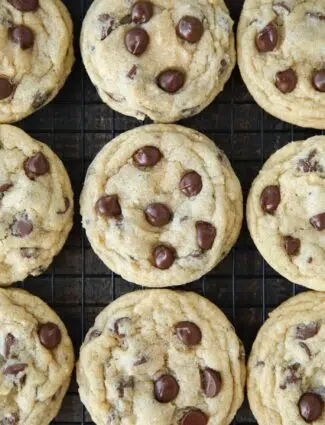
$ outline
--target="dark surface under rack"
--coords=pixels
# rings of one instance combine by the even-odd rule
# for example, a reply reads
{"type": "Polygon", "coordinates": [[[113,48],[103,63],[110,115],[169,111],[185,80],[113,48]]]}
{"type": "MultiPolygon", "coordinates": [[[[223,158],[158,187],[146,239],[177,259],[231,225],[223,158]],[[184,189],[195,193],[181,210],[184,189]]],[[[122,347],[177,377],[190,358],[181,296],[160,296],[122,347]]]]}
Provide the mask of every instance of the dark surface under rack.
{"type": "MultiPolygon", "coordinates": [[[[85,333],[101,310],[114,299],[125,293],[139,289],[108,270],[92,251],[81,228],[78,201],[85,173],[91,161],[103,145],[120,133],[140,125],[137,121],[114,112],[101,102],[82,65],[79,48],[79,38],[81,23],[92,0],[64,0],[71,13],[75,30],[75,44],[77,60],[73,71],[61,93],[53,102],[18,125],[37,139],[48,144],[63,160],[71,178],[75,194],[75,225],[66,245],[49,270],[39,277],[26,280],[22,286],[50,304],[63,319],[73,340],[77,356],[85,333]]],[[[287,124],[270,116],[257,106],[245,87],[236,68],[224,91],[207,109],[197,116],[179,123],[197,129],[212,139],[228,156],[241,182],[246,200],[249,186],[264,162],[275,150],[293,140],[301,140],[317,133],[287,124]]],[[[291,296],[301,291],[300,287],[290,284],[265,263],[255,247],[244,224],[239,240],[233,250],[219,266],[203,278],[179,289],[192,290],[208,298],[222,309],[235,326],[238,335],[243,341],[248,353],[258,330],[270,311],[291,296]]],[[[79,400],[74,377],[58,418],[52,423],[64,425],[93,423],[79,400]]],[[[255,423],[246,401],[237,414],[234,423],[242,424],[255,423]]],[[[238,21],[243,0],[227,0],[233,20],[238,21]]]]}

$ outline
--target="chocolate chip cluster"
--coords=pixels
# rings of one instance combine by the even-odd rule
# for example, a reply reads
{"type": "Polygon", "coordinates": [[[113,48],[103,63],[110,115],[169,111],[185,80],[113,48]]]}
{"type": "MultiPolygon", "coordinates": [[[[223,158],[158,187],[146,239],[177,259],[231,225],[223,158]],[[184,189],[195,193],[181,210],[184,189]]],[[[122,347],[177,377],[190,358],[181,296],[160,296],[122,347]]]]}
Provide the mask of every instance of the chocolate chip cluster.
{"type": "MultiPolygon", "coordinates": [[[[152,227],[163,227],[169,224],[173,219],[173,213],[168,205],[157,202],[153,202],[143,208],[144,218],[152,227]]],[[[109,219],[114,218],[119,220],[123,220],[123,211],[117,194],[102,195],[96,202],[94,207],[97,215],[105,219],[109,219]]],[[[135,151],[132,157],[133,165],[142,170],[147,170],[157,165],[163,156],[160,150],[154,146],[145,146],[135,151]]],[[[171,245],[161,244],[152,248],[152,264],[157,268],[163,270],[169,269],[173,264],[178,255],[176,251],[171,245]]],[[[197,242],[198,247],[203,251],[209,250],[212,248],[217,232],[216,226],[204,221],[197,221],[195,225],[197,242]]],[[[201,192],[203,185],[201,176],[193,170],[188,170],[182,177],[179,183],[179,189],[186,197],[191,198],[196,196],[201,192]]]]}

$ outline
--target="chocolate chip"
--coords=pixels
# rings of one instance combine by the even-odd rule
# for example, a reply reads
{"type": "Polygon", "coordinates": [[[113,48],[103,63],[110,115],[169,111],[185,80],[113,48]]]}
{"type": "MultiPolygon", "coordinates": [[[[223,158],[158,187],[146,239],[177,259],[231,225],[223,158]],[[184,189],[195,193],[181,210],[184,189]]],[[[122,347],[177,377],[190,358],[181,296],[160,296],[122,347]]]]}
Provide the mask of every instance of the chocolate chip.
{"type": "Polygon", "coordinates": [[[3,372],[4,375],[16,375],[23,371],[27,368],[28,365],[23,363],[15,363],[17,364],[13,364],[5,368],[5,369],[3,372]]]}
{"type": "Polygon", "coordinates": [[[92,330],[89,336],[89,340],[92,340],[101,336],[102,334],[102,332],[96,329],[95,329],[93,330],[92,330]]]}
{"type": "Polygon", "coordinates": [[[162,403],[167,403],[173,400],[177,397],[179,390],[179,386],[176,380],[173,376],[165,374],[165,375],[160,376],[154,383],[154,388],[155,396],[156,400],[162,403]]]}
{"type": "Polygon", "coordinates": [[[15,344],[16,340],[16,338],[10,333],[8,333],[5,339],[5,349],[4,356],[6,359],[9,358],[11,349],[14,344],[15,344]]]}
{"type": "Polygon", "coordinates": [[[133,5],[131,13],[132,21],[137,24],[142,24],[148,22],[151,18],[153,14],[153,6],[151,2],[147,1],[139,1],[133,5]]]}
{"type": "Polygon", "coordinates": [[[303,342],[299,342],[299,346],[305,351],[309,358],[313,357],[312,356],[311,350],[309,348],[307,344],[303,342]]]}
{"type": "Polygon", "coordinates": [[[5,183],[7,184],[0,185],[0,194],[5,192],[10,189],[13,185],[12,183],[5,183]]]}
{"type": "Polygon", "coordinates": [[[268,186],[264,188],[260,197],[260,204],[263,211],[269,214],[273,214],[276,210],[281,201],[280,187],[275,185],[271,185],[273,186],[268,186]]]}
{"type": "Polygon", "coordinates": [[[280,11],[284,11],[287,14],[291,13],[291,9],[283,2],[277,2],[279,3],[275,3],[272,8],[274,12],[275,12],[278,16],[280,11]]]}
{"type": "Polygon", "coordinates": [[[8,98],[12,93],[14,89],[14,87],[9,81],[7,78],[2,77],[1,79],[0,77],[0,100],[2,100],[8,98]]]}
{"type": "Polygon", "coordinates": [[[323,403],[322,398],[318,395],[310,392],[302,395],[300,399],[298,404],[301,417],[308,423],[314,422],[321,416],[323,408],[323,403]]]}
{"type": "Polygon", "coordinates": [[[7,415],[0,420],[0,425],[14,425],[18,424],[19,420],[19,415],[16,413],[12,414],[7,415]]]}
{"type": "Polygon", "coordinates": [[[32,248],[26,247],[28,248],[20,248],[20,252],[22,257],[25,258],[29,259],[32,258],[36,258],[39,256],[40,250],[41,249],[36,248],[32,248]]]}
{"type": "Polygon", "coordinates": [[[11,227],[11,234],[16,237],[23,238],[29,235],[33,230],[33,225],[32,221],[30,221],[27,215],[26,215],[22,217],[14,221],[14,222],[11,227]]]}
{"type": "Polygon", "coordinates": [[[195,43],[199,41],[203,35],[204,29],[202,22],[198,18],[191,16],[184,16],[179,22],[176,29],[177,35],[181,38],[191,43],[195,43]]]}
{"type": "Polygon", "coordinates": [[[310,322],[312,323],[306,324],[302,323],[297,325],[296,330],[296,338],[302,340],[306,340],[313,337],[318,334],[320,328],[319,324],[315,322],[310,322]]]}
{"type": "Polygon", "coordinates": [[[274,50],[277,44],[278,37],[277,33],[277,29],[273,23],[269,23],[265,28],[256,35],[255,41],[256,47],[258,51],[263,53],[267,52],[270,52],[274,50]]]}
{"type": "Polygon", "coordinates": [[[310,12],[306,12],[305,15],[306,16],[310,18],[316,19],[321,21],[325,21],[325,15],[319,12],[318,13],[310,12]]]}
{"type": "Polygon", "coordinates": [[[95,205],[95,210],[97,214],[104,218],[115,217],[119,216],[121,213],[121,209],[117,195],[105,195],[98,199],[98,200],[95,205]]]}
{"type": "Polygon", "coordinates": [[[48,91],[44,93],[38,91],[35,95],[32,104],[32,108],[36,110],[40,108],[46,104],[49,100],[51,97],[53,93],[52,91],[48,91]]]}
{"type": "Polygon", "coordinates": [[[132,320],[128,317],[120,317],[122,318],[118,318],[114,323],[114,330],[115,334],[121,337],[125,337],[126,335],[122,330],[121,325],[122,327],[124,322],[124,324],[131,321],[132,320]]]}
{"type": "Polygon", "coordinates": [[[316,71],[313,76],[312,79],[313,85],[316,90],[320,92],[325,92],[325,69],[321,69],[323,70],[316,71]]]}
{"type": "Polygon", "coordinates": [[[300,378],[297,373],[300,367],[300,364],[298,363],[294,363],[296,364],[289,365],[286,370],[286,384],[295,384],[300,378]]]}
{"type": "Polygon", "coordinates": [[[220,62],[219,76],[223,75],[223,74],[227,68],[228,66],[228,62],[224,59],[223,58],[220,62]]]}
{"type": "Polygon", "coordinates": [[[141,355],[143,356],[140,356],[134,361],[133,366],[137,366],[147,363],[148,360],[146,356],[145,355],[141,355]]]}
{"type": "Polygon", "coordinates": [[[290,93],[295,89],[298,81],[296,72],[291,68],[288,69],[277,73],[275,77],[275,85],[281,92],[285,94],[290,93]]]}
{"type": "Polygon", "coordinates": [[[137,69],[138,69],[136,65],[133,65],[132,67],[127,74],[127,77],[131,79],[132,80],[133,80],[137,73],[137,69]]]}
{"type": "Polygon", "coordinates": [[[297,169],[298,171],[307,173],[310,172],[323,172],[323,168],[315,158],[317,154],[317,151],[318,150],[314,149],[309,152],[309,153],[307,158],[298,160],[297,169]]]}
{"type": "Polygon", "coordinates": [[[144,211],[146,219],[152,226],[158,227],[162,227],[169,223],[172,219],[172,213],[168,207],[164,204],[160,203],[152,203],[146,207],[144,211]]]}
{"type": "Polygon", "coordinates": [[[117,390],[119,398],[123,398],[124,397],[125,389],[128,388],[134,388],[134,378],[132,377],[128,377],[126,378],[122,378],[119,383],[117,387],[117,390]]]}
{"type": "Polygon", "coordinates": [[[50,169],[49,163],[47,159],[43,154],[42,152],[38,152],[38,153],[28,159],[24,162],[24,169],[27,176],[33,181],[36,177],[44,175],[48,173],[50,169]]]}
{"type": "Polygon", "coordinates": [[[163,71],[158,77],[157,82],[158,86],[163,90],[169,93],[175,93],[180,89],[182,88],[185,82],[185,76],[183,72],[177,70],[171,69],[170,69],[163,71]]]}
{"type": "Polygon", "coordinates": [[[24,50],[28,49],[32,47],[34,43],[34,34],[32,30],[28,27],[24,25],[19,25],[9,29],[9,32],[11,40],[15,43],[19,45],[22,50],[24,50]]]}
{"type": "Polygon", "coordinates": [[[217,232],[216,227],[211,224],[207,222],[202,221],[198,221],[197,223],[196,221],[196,228],[197,242],[199,247],[204,250],[208,250],[212,248],[217,232]]]}
{"type": "Polygon", "coordinates": [[[68,198],[66,197],[64,197],[64,201],[65,205],[63,210],[61,210],[57,211],[57,214],[61,215],[65,214],[68,210],[70,206],[70,202],[68,198]]]}
{"type": "Polygon", "coordinates": [[[325,229],[325,213],[321,213],[310,218],[310,223],[316,230],[321,231],[325,229]]]}
{"type": "Polygon", "coordinates": [[[299,254],[301,244],[300,239],[295,238],[291,236],[286,236],[283,238],[284,242],[284,247],[286,251],[289,256],[294,256],[299,254]]]}
{"type": "Polygon", "coordinates": [[[184,321],[177,323],[175,326],[176,335],[180,341],[184,344],[189,347],[196,345],[200,343],[202,338],[202,334],[200,329],[195,323],[188,321],[184,321]]]}
{"type": "Polygon", "coordinates": [[[221,382],[221,376],[219,372],[207,367],[207,368],[204,369],[200,371],[201,379],[201,387],[204,393],[208,398],[212,398],[218,395],[219,391],[220,392],[222,380],[221,382]]]}
{"type": "Polygon", "coordinates": [[[175,253],[173,249],[164,245],[159,245],[154,249],[153,254],[153,263],[155,267],[162,270],[169,269],[173,264],[175,260],[175,253]]]}
{"type": "Polygon", "coordinates": [[[38,9],[39,5],[39,1],[37,0],[8,0],[9,3],[18,10],[24,12],[35,11],[38,9]]]}
{"type": "Polygon", "coordinates": [[[190,171],[183,175],[179,185],[180,190],[188,197],[192,197],[197,195],[201,192],[202,188],[202,181],[201,177],[198,173],[194,171],[190,171]]]}
{"type": "Polygon", "coordinates": [[[136,56],[140,56],[145,51],[147,47],[149,42],[149,38],[148,34],[144,29],[135,27],[129,30],[125,35],[124,41],[127,49],[130,53],[136,56]]]}
{"type": "Polygon", "coordinates": [[[60,329],[56,324],[48,322],[49,323],[42,324],[39,329],[38,332],[39,338],[41,343],[45,348],[50,349],[54,349],[60,344],[62,337],[60,329]]]}
{"type": "Polygon", "coordinates": [[[208,419],[207,415],[200,410],[198,409],[190,409],[183,415],[180,421],[180,425],[205,425],[208,423],[208,419]]]}
{"type": "Polygon", "coordinates": [[[101,36],[100,40],[102,41],[106,39],[110,34],[113,30],[113,28],[115,21],[110,15],[106,14],[101,14],[100,16],[99,14],[98,20],[102,23],[101,36]]]}
{"type": "Polygon", "coordinates": [[[129,14],[125,16],[120,20],[120,24],[122,25],[129,24],[132,22],[132,18],[131,14],[129,14]]]}
{"type": "Polygon", "coordinates": [[[151,167],[155,165],[161,160],[162,156],[162,154],[159,149],[153,146],[146,146],[142,148],[141,148],[134,153],[133,156],[133,160],[135,164],[141,167],[151,167]]]}

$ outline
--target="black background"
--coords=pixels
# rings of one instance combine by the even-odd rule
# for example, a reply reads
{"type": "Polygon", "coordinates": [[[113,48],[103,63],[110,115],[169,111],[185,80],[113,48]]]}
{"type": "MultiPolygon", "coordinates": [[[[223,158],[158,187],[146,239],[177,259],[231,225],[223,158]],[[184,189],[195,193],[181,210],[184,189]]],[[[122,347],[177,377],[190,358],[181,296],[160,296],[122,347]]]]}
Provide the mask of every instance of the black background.
{"type": "MultiPolygon", "coordinates": [[[[77,356],[84,335],[100,311],[116,297],[139,288],[109,271],[92,251],[81,228],[78,201],[85,173],[91,161],[104,144],[122,132],[140,125],[138,121],[114,112],[101,102],[82,65],[79,48],[79,37],[82,20],[92,0],[64,0],[72,16],[75,32],[75,45],[77,60],[72,73],[63,89],[53,102],[30,117],[17,124],[35,138],[48,144],[62,159],[69,173],[75,193],[75,223],[66,245],[49,270],[40,277],[27,279],[21,286],[40,297],[53,307],[64,321],[72,338],[77,356]]],[[[212,139],[228,156],[242,184],[245,200],[252,181],[265,160],[276,150],[292,140],[301,140],[318,132],[299,128],[273,118],[256,105],[244,85],[236,68],[225,89],[209,107],[197,116],[180,122],[185,126],[197,129],[212,139]]],[[[279,275],[264,262],[255,247],[244,224],[239,240],[235,247],[222,263],[203,278],[181,288],[194,291],[208,298],[222,309],[235,326],[238,335],[243,341],[248,352],[259,328],[265,319],[269,311],[294,294],[303,289],[291,284],[279,275]]],[[[83,408],[78,396],[76,383],[74,377],[71,386],[55,423],[63,425],[91,423],[88,413],[83,408]]],[[[234,423],[246,424],[255,422],[246,402],[237,414],[234,423]]],[[[237,23],[243,0],[227,0],[233,18],[237,23]]]]}

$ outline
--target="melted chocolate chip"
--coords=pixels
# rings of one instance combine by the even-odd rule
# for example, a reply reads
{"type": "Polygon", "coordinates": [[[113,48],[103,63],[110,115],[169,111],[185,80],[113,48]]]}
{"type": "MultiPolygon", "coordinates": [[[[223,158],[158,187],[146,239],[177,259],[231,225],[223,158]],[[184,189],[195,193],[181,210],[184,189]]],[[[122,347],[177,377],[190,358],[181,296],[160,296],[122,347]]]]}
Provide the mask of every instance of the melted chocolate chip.
{"type": "Polygon", "coordinates": [[[179,340],[184,344],[189,347],[196,345],[200,343],[202,338],[202,334],[200,329],[195,323],[188,321],[184,321],[177,323],[175,326],[176,335],[179,340]]]}
{"type": "Polygon", "coordinates": [[[151,2],[147,1],[139,1],[133,5],[131,13],[132,21],[137,24],[142,24],[148,22],[151,18],[153,14],[153,6],[151,2]]]}
{"type": "Polygon", "coordinates": [[[301,244],[300,239],[294,238],[291,236],[286,236],[283,238],[284,242],[284,246],[286,251],[289,256],[294,256],[299,254],[301,244]]]}
{"type": "Polygon", "coordinates": [[[298,80],[296,72],[291,68],[288,69],[277,73],[275,79],[275,85],[281,92],[285,94],[290,93],[296,88],[298,80]]]}
{"type": "Polygon", "coordinates": [[[15,8],[20,11],[25,12],[35,11],[38,9],[39,5],[39,1],[37,0],[8,0],[9,3],[15,8]]]}
{"type": "Polygon", "coordinates": [[[26,369],[28,365],[23,363],[15,363],[17,364],[13,364],[5,368],[3,372],[4,375],[16,375],[22,372],[26,369]]]}
{"type": "Polygon", "coordinates": [[[153,254],[153,263],[155,267],[162,270],[169,269],[173,264],[175,260],[175,253],[173,249],[164,245],[159,245],[154,249],[153,254]]]}
{"type": "Polygon", "coordinates": [[[42,152],[38,152],[38,153],[28,159],[24,162],[24,169],[27,176],[33,181],[36,177],[44,175],[48,173],[50,169],[49,163],[47,159],[43,154],[42,152]]]}
{"type": "Polygon", "coordinates": [[[141,355],[134,361],[133,366],[137,366],[147,363],[148,360],[146,356],[145,355],[141,355]]]}
{"type": "Polygon", "coordinates": [[[288,384],[296,384],[298,380],[300,380],[301,379],[298,373],[299,367],[300,369],[300,364],[298,363],[294,363],[296,364],[289,365],[285,370],[285,378],[284,383],[280,385],[280,389],[284,390],[286,389],[288,384]]]}
{"type": "Polygon", "coordinates": [[[151,167],[157,164],[161,159],[162,158],[162,154],[159,149],[153,146],[146,146],[142,148],[141,148],[134,153],[133,156],[133,160],[136,165],[142,167],[151,167]]]}
{"type": "Polygon", "coordinates": [[[320,92],[325,92],[325,69],[321,69],[323,70],[316,71],[313,76],[312,78],[312,82],[315,89],[320,92]]]}
{"type": "Polygon", "coordinates": [[[39,256],[40,250],[39,248],[20,248],[20,252],[22,257],[28,259],[32,258],[36,258],[39,256]]]}
{"type": "Polygon", "coordinates": [[[14,87],[9,81],[7,78],[2,77],[1,79],[0,77],[0,100],[2,100],[8,98],[12,93],[14,89],[14,87]]]}
{"type": "Polygon", "coordinates": [[[272,23],[269,23],[265,28],[256,35],[255,41],[256,47],[258,51],[263,53],[268,52],[270,52],[274,50],[277,44],[278,37],[277,30],[276,26],[272,23]]]}
{"type": "Polygon", "coordinates": [[[300,414],[303,419],[308,423],[313,422],[320,418],[323,408],[323,402],[321,397],[317,394],[311,393],[310,392],[302,395],[299,401],[298,405],[300,414]]]}
{"type": "Polygon", "coordinates": [[[205,425],[208,423],[208,419],[207,415],[200,410],[198,409],[190,409],[183,415],[180,421],[180,425],[205,425]]]}
{"type": "Polygon", "coordinates": [[[212,248],[217,232],[216,227],[211,224],[207,222],[199,221],[197,223],[196,221],[196,226],[197,242],[199,247],[204,250],[208,250],[212,248]]]}
{"type": "Polygon", "coordinates": [[[149,42],[149,38],[148,34],[144,29],[135,27],[129,30],[126,34],[124,39],[125,45],[128,51],[132,54],[136,56],[139,56],[144,53],[147,47],[149,42]]]}
{"type": "Polygon", "coordinates": [[[9,358],[11,350],[11,349],[15,343],[16,342],[16,338],[10,333],[8,333],[5,339],[5,350],[4,355],[6,359],[9,358]]]}
{"type": "Polygon", "coordinates": [[[65,205],[63,210],[61,210],[57,211],[57,214],[62,215],[66,213],[69,209],[70,205],[70,202],[68,198],[66,197],[64,197],[64,201],[65,205]]]}
{"type": "Polygon", "coordinates": [[[136,65],[133,65],[132,67],[127,74],[127,77],[131,79],[132,80],[133,80],[137,73],[137,69],[138,69],[136,65]]]}
{"type": "Polygon", "coordinates": [[[199,41],[203,35],[204,29],[202,22],[197,18],[192,16],[184,16],[179,22],[176,29],[177,35],[181,38],[191,43],[195,43],[199,41]]]}
{"type": "Polygon", "coordinates": [[[42,345],[48,349],[54,349],[60,344],[62,337],[60,329],[56,324],[48,322],[49,323],[43,324],[41,325],[38,332],[39,338],[42,345]]]}
{"type": "Polygon", "coordinates": [[[44,93],[42,92],[38,92],[36,93],[32,103],[32,108],[36,110],[40,108],[46,104],[49,100],[51,97],[53,93],[52,91],[48,91],[44,93]]]}
{"type": "Polygon", "coordinates": [[[120,381],[117,387],[117,390],[119,398],[123,398],[124,397],[125,389],[130,388],[134,388],[134,378],[131,376],[132,377],[122,378],[120,381]]]}
{"type": "Polygon", "coordinates": [[[125,337],[126,335],[122,330],[123,324],[124,322],[124,324],[131,321],[132,320],[128,317],[120,317],[122,318],[118,318],[114,323],[114,330],[115,334],[119,336],[120,337],[125,337]]]}
{"type": "Polygon", "coordinates": [[[175,93],[182,88],[185,82],[185,76],[183,72],[173,69],[169,69],[164,71],[158,76],[157,83],[160,88],[166,92],[171,94],[175,93]]]}
{"type": "Polygon", "coordinates": [[[167,403],[173,400],[177,397],[179,390],[179,386],[176,380],[173,376],[169,375],[166,374],[159,377],[154,383],[154,388],[155,396],[156,400],[162,403],[167,403]]]}
{"type": "Polygon", "coordinates": [[[190,171],[183,175],[183,176],[179,184],[179,187],[182,192],[188,197],[192,197],[197,195],[201,192],[202,188],[202,179],[200,175],[196,172],[194,171],[190,171]]]}
{"type": "Polygon", "coordinates": [[[309,358],[313,357],[312,356],[311,350],[309,348],[307,344],[303,342],[299,342],[299,346],[304,350],[309,358]]]}
{"type": "Polygon", "coordinates": [[[13,185],[12,183],[5,183],[7,184],[0,185],[0,194],[5,192],[10,189],[13,185]]]}
{"type": "Polygon", "coordinates": [[[100,16],[99,14],[98,20],[102,23],[101,36],[101,41],[105,40],[110,34],[112,32],[115,21],[110,15],[106,14],[101,14],[100,16]]]}
{"type": "Polygon", "coordinates": [[[306,340],[311,338],[318,334],[319,330],[319,324],[315,322],[310,322],[312,323],[306,324],[302,323],[297,325],[296,330],[296,338],[302,340],[306,340]]]}
{"type": "Polygon", "coordinates": [[[310,218],[310,223],[316,230],[321,231],[325,229],[325,213],[321,213],[310,218]]]}
{"type": "Polygon", "coordinates": [[[269,214],[273,214],[276,210],[281,201],[280,187],[278,186],[272,185],[274,186],[268,186],[264,188],[260,197],[260,204],[263,211],[269,214]]]}
{"type": "Polygon", "coordinates": [[[14,27],[9,30],[10,37],[13,42],[19,45],[22,50],[25,50],[31,48],[34,44],[34,34],[32,30],[28,27],[23,25],[19,25],[14,27]]]}
{"type": "Polygon", "coordinates": [[[117,195],[105,195],[98,199],[98,200],[95,205],[95,209],[96,213],[102,217],[106,218],[115,217],[121,215],[121,209],[117,195]]]}
{"type": "Polygon", "coordinates": [[[11,228],[11,234],[16,237],[23,238],[29,235],[33,230],[33,223],[29,220],[28,216],[24,216],[14,221],[11,228]]]}
{"type": "Polygon", "coordinates": [[[102,334],[102,332],[96,329],[95,329],[93,330],[92,330],[89,336],[89,340],[92,340],[101,336],[102,334]]]}
{"type": "Polygon", "coordinates": [[[317,151],[318,150],[314,149],[309,152],[309,153],[307,158],[298,160],[297,169],[298,171],[307,173],[312,172],[323,172],[323,168],[315,158],[317,154],[317,151]]]}
{"type": "Polygon", "coordinates": [[[208,398],[212,398],[216,396],[217,396],[220,391],[222,382],[220,373],[210,368],[206,368],[200,371],[201,377],[201,387],[204,393],[208,398]]]}
{"type": "Polygon", "coordinates": [[[172,219],[172,213],[168,207],[164,204],[160,203],[152,203],[146,207],[144,211],[146,219],[152,226],[158,227],[162,227],[169,223],[172,219]]]}

